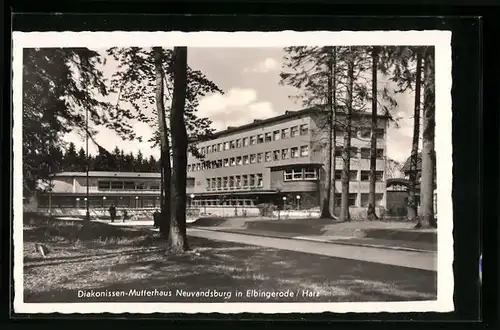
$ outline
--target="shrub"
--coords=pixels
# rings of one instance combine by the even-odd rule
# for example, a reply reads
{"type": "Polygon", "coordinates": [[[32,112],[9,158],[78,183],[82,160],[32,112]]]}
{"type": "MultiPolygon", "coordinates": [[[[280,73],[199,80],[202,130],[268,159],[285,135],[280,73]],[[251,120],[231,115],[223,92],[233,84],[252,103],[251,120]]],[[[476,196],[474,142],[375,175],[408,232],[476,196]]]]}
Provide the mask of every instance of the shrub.
{"type": "Polygon", "coordinates": [[[277,210],[277,209],[276,205],[269,203],[260,203],[262,204],[258,204],[257,206],[259,210],[259,215],[262,216],[272,216],[273,212],[277,210]]]}

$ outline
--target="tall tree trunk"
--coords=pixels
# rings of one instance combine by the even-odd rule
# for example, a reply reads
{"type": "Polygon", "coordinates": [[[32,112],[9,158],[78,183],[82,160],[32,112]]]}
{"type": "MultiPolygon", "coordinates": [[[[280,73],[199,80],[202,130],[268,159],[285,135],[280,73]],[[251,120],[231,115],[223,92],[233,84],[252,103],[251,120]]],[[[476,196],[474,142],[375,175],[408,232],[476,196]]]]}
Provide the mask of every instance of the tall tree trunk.
{"type": "Polygon", "coordinates": [[[418,153],[420,133],[420,123],[421,89],[422,51],[420,48],[417,48],[416,70],[415,89],[413,133],[412,146],[410,162],[408,201],[408,206],[407,217],[409,221],[414,221],[418,218],[417,209],[416,193],[418,164],[418,153]]]}
{"type": "Polygon", "coordinates": [[[186,192],[187,172],[186,174],[188,140],[184,118],[185,103],[187,83],[187,47],[175,47],[173,53],[173,64],[174,84],[172,102],[172,106],[170,116],[170,125],[172,142],[173,162],[172,189],[171,188],[172,200],[171,219],[169,235],[169,246],[172,252],[177,252],[185,251],[189,249],[186,232],[186,205],[187,197],[186,192]]]}
{"type": "Polygon", "coordinates": [[[334,81],[335,79],[333,70],[334,60],[333,47],[327,47],[329,59],[328,64],[328,75],[327,98],[329,115],[328,118],[329,136],[326,149],[328,167],[325,171],[324,181],[323,179],[324,186],[322,190],[321,217],[324,218],[333,218],[332,207],[334,203],[332,200],[332,183],[333,177],[332,172],[333,166],[332,161],[333,163],[332,151],[334,143],[334,118],[335,118],[333,101],[334,87],[334,81]]]}
{"type": "Polygon", "coordinates": [[[374,220],[378,219],[375,210],[375,205],[376,201],[375,197],[376,189],[376,177],[377,145],[377,140],[376,131],[378,127],[377,121],[378,95],[377,81],[378,65],[378,52],[379,50],[377,46],[372,46],[372,101],[371,122],[370,157],[369,189],[367,216],[369,220],[374,220]]]}
{"type": "Polygon", "coordinates": [[[435,226],[434,215],[434,191],[435,151],[434,147],[435,133],[435,92],[434,69],[434,47],[427,47],[424,56],[424,97],[423,120],[423,134],[422,157],[422,165],[421,188],[420,196],[421,200],[421,215],[416,227],[423,227],[427,228],[435,226]]]}
{"type": "Polygon", "coordinates": [[[332,99],[332,107],[333,105],[332,114],[332,127],[331,125],[332,133],[332,147],[330,151],[331,159],[332,159],[330,179],[333,183],[331,197],[332,209],[332,214],[335,218],[336,206],[336,180],[335,176],[336,168],[336,158],[335,154],[336,146],[336,127],[337,115],[336,117],[337,105],[336,95],[337,91],[337,47],[333,47],[333,79],[332,86],[333,84],[332,99]]]}
{"type": "Polygon", "coordinates": [[[157,107],[158,118],[159,122],[160,142],[161,153],[160,154],[162,178],[163,187],[162,188],[162,195],[163,197],[161,206],[160,233],[166,238],[168,238],[168,233],[170,213],[170,182],[171,174],[169,153],[170,154],[168,138],[168,133],[165,115],[165,110],[163,101],[164,97],[163,72],[162,67],[162,51],[161,47],[154,47],[154,52],[156,87],[156,92],[155,99],[157,107]]]}
{"type": "Polygon", "coordinates": [[[340,216],[340,221],[350,221],[349,204],[350,161],[351,155],[351,141],[353,96],[354,72],[354,59],[353,54],[348,54],[349,57],[347,65],[347,104],[345,116],[345,128],[343,152],[342,151],[343,166],[341,179],[342,185],[341,205],[340,216]]]}

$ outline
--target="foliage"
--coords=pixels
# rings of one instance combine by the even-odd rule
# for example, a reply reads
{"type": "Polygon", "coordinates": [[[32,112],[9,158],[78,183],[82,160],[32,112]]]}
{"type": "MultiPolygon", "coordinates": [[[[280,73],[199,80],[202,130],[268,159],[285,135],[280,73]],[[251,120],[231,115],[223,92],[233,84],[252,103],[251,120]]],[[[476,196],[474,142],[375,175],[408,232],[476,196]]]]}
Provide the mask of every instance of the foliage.
{"type": "MultiPolygon", "coordinates": [[[[119,94],[115,107],[122,108],[120,105],[123,100],[134,110],[124,110],[134,119],[147,123],[155,130],[152,137],[149,141],[153,143],[153,147],[157,147],[159,143],[159,137],[156,108],[154,107],[155,101],[155,79],[154,56],[152,48],[141,48],[137,47],[121,48],[114,47],[107,50],[108,55],[112,56],[118,63],[118,71],[112,76],[112,89],[119,94]]],[[[200,71],[187,67],[187,86],[185,111],[184,115],[188,136],[190,140],[209,137],[213,132],[210,119],[197,116],[197,112],[200,98],[210,93],[224,93],[220,88],[200,71]]],[[[172,98],[173,74],[170,68],[173,53],[171,49],[162,48],[162,59],[165,75],[165,97],[164,104],[169,104],[172,98]]],[[[197,151],[193,143],[188,150],[201,159],[201,155],[197,151]]],[[[166,109],[167,115],[171,109],[166,109]]]]}
{"type": "MultiPolygon", "coordinates": [[[[51,148],[58,148],[63,147],[62,135],[74,130],[85,131],[86,114],[88,110],[88,121],[94,126],[102,125],[117,132],[123,137],[130,137],[133,133],[130,126],[123,120],[128,115],[119,109],[111,107],[107,102],[98,99],[97,95],[104,96],[109,95],[100,67],[104,61],[97,52],[84,48],[29,48],[24,50],[23,57],[23,182],[24,194],[30,195],[37,189],[39,181],[47,181],[49,173],[59,166],[51,158],[51,148]]],[[[91,130],[90,134],[96,133],[91,130]]]]}

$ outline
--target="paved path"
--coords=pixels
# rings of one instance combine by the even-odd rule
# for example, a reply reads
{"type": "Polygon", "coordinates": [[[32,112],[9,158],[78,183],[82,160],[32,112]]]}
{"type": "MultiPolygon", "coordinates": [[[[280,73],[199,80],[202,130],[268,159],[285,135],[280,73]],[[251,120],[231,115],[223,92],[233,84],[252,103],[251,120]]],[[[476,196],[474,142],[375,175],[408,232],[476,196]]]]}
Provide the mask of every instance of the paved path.
{"type": "MultiPolygon", "coordinates": [[[[308,253],[328,256],[347,259],[364,261],[424,270],[437,271],[437,253],[427,253],[406,251],[392,250],[382,248],[358,246],[353,246],[331,243],[326,244],[322,242],[258,236],[225,232],[219,232],[211,230],[206,230],[198,228],[187,228],[187,234],[190,236],[222,241],[232,242],[251,245],[308,253]]],[[[108,221],[104,221],[96,220],[108,224],[120,226],[133,226],[132,222],[116,222],[112,224],[108,221]]],[[[158,229],[151,227],[151,230],[158,231],[158,229]]]]}
{"type": "Polygon", "coordinates": [[[251,245],[255,245],[272,248],[281,249],[328,256],[349,259],[392,265],[426,270],[437,271],[437,253],[427,253],[391,250],[371,247],[350,246],[331,243],[327,244],[319,242],[266,237],[259,237],[250,235],[211,231],[200,229],[188,228],[187,232],[189,236],[199,237],[214,240],[219,240],[251,245]]]}

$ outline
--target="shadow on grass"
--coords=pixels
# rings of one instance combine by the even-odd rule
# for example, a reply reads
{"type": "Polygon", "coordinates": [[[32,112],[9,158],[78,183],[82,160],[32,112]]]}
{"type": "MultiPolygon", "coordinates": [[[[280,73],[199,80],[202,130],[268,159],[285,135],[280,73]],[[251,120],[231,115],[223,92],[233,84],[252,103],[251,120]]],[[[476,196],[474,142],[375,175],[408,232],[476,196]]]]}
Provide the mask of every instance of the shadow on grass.
{"type": "MultiPolygon", "coordinates": [[[[432,272],[304,253],[195,238],[190,238],[190,244],[193,250],[182,255],[168,255],[160,250],[132,254],[113,259],[85,261],[78,268],[66,267],[64,276],[45,280],[51,283],[40,290],[40,286],[26,287],[25,294],[25,302],[172,302],[268,302],[275,301],[300,302],[383,301],[436,300],[436,273],[432,272]],[[208,297],[188,298],[178,295],[178,289],[190,292],[207,292],[211,290],[231,293],[231,297],[208,297]],[[258,292],[285,291],[294,292],[295,298],[271,298],[248,296],[247,290],[258,292]],[[96,297],[78,298],[78,289],[97,292],[124,292],[120,297],[96,297]],[[158,295],[157,292],[170,293],[170,296],[158,295]],[[240,297],[235,296],[237,291],[244,294],[240,297]],[[150,290],[145,293],[140,290],[150,290]]],[[[27,276],[36,275],[30,273],[30,269],[25,269],[27,276]]],[[[47,270],[55,266],[48,265],[47,270]]]]}

